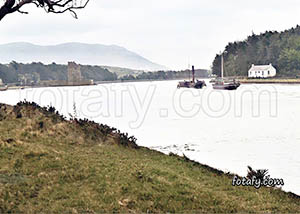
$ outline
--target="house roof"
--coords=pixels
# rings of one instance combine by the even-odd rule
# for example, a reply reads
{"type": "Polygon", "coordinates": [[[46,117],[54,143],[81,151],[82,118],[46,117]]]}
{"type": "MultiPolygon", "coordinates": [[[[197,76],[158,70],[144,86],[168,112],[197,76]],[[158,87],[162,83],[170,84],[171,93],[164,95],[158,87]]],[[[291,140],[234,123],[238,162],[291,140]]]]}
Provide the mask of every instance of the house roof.
{"type": "Polygon", "coordinates": [[[265,65],[255,65],[253,64],[249,71],[266,71],[270,69],[270,68],[274,69],[275,68],[271,65],[273,64],[265,65]]]}

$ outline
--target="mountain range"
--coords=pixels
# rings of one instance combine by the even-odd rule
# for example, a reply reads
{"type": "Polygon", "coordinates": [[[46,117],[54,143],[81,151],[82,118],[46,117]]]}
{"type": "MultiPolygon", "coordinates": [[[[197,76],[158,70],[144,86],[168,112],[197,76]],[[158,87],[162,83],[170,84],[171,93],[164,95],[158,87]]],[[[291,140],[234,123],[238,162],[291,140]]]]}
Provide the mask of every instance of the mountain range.
{"type": "Polygon", "coordinates": [[[0,63],[10,63],[11,61],[15,61],[24,63],[39,62],[49,64],[54,62],[60,64],[67,64],[68,61],[74,61],[81,64],[113,66],[127,68],[131,69],[152,71],[161,70],[166,70],[166,67],[155,63],[137,54],[122,47],[115,45],[88,44],[82,43],[67,43],[56,45],[43,46],[22,42],[12,43],[0,45],[0,63]]]}

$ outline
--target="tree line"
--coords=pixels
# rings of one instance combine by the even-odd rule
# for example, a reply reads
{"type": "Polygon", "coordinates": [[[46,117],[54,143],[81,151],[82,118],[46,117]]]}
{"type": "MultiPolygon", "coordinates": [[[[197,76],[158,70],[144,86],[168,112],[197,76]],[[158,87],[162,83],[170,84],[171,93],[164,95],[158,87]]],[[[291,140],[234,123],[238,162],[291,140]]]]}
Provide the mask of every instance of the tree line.
{"type": "MultiPolygon", "coordinates": [[[[185,70],[183,71],[167,71],[147,72],[143,72],[136,75],[129,74],[124,76],[120,77],[120,79],[125,81],[126,80],[161,80],[180,79],[185,79],[192,78],[192,72],[189,70],[185,70]]],[[[207,78],[209,75],[208,70],[200,69],[195,71],[195,77],[198,78],[207,78]]]]}
{"type": "MultiPolygon", "coordinates": [[[[0,64],[0,78],[5,84],[16,83],[20,83],[22,77],[29,77],[30,79],[34,79],[34,82],[42,81],[57,80],[62,80],[66,81],[68,77],[68,66],[54,63],[47,65],[40,62],[35,62],[28,64],[20,63],[13,61],[8,64],[0,64]]],[[[97,81],[136,80],[161,80],[180,79],[184,79],[191,78],[192,72],[188,70],[180,71],[168,71],[146,72],[136,72],[132,71],[132,74],[128,74],[128,69],[126,69],[123,75],[120,68],[118,75],[114,72],[111,72],[110,69],[100,66],[80,65],[81,74],[84,79],[97,81]]],[[[204,78],[208,77],[208,71],[203,69],[195,70],[195,78],[204,78]]]]}
{"type": "MultiPolygon", "coordinates": [[[[224,66],[225,76],[247,76],[248,71],[252,64],[261,65],[267,65],[271,63],[277,70],[277,76],[282,77],[300,77],[300,27],[298,24],[296,27],[282,32],[272,31],[267,31],[259,35],[253,34],[243,41],[230,43],[225,47],[225,51],[223,52],[224,60],[224,66]]],[[[212,69],[213,74],[220,76],[221,70],[221,54],[217,54],[213,62],[212,69]]]]}
{"type": "MultiPolygon", "coordinates": [[[[5,83],[18,83],[20,80],[20,75],[29,75],[38,76],[41,81],[56,80],[67,80],[68,66],[66,65],[62,65],[54,63],[47,65],[42,64],[44,63],[36,63],[36,62],[28,64],[18,63],[14,61],[9,64],[5,65],[6,64],[0,64],[0,79],[5,83]]],[[[80,65],[81,74],[84,79],[92,79],[95,81],[111,81],[119,79],[116,74],[111,72],[107,69],[100,66],[80,65]]]]}

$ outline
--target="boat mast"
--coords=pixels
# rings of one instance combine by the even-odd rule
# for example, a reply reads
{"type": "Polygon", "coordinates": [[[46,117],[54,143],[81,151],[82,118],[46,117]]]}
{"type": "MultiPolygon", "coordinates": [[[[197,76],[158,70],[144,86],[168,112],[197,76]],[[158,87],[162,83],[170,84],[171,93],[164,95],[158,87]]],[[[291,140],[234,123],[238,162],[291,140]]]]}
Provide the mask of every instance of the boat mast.
{"type": "Polygon", "coordinates": [[[223,80],[224,70],[224,63],[223,52],[221,55],[221,77],[223,80]]]}
{"type": "Polygon", "coordinates": [[[188,66],[189,78],[189,82],[190,80],[190,58],[188,58],[188,66]]]}

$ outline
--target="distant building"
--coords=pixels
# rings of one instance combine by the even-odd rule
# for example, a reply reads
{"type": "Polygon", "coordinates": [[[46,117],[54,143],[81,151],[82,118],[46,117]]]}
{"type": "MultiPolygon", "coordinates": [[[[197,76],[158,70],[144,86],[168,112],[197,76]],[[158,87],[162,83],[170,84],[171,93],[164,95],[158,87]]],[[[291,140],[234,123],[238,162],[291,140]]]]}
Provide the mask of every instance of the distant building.
{"type": "Polygon", "coordinates": [[[68,71],[67,82],[65,83],[60,82],[62,81],[56,81],[53,83],[50,84],[53,85],[64,85],[73,86],[88,85],[92,85],[94,84],[93,80],[89,80],[85,79],[84,78],[81,73],[81,69],[80,65],[79,65],[74,62],[68,62],[68,71]]]}
{"type": "Polygon", "coordinates": [[[273,64],[265,65],[256,65],[252,64],[252,66],[249,70],[248,73],[248,77],[251,78],[268,78],[276,76],[276,69],[271,65],[273,64]]]}
{"type": "Polygon", "coordinates": [[[68,80],[67,80],[69,85],[74,85],[81,82],[82,80],[81,72],[80,67],[80,65],[79,65],[74,62],[68,62],[68,80]]]}

